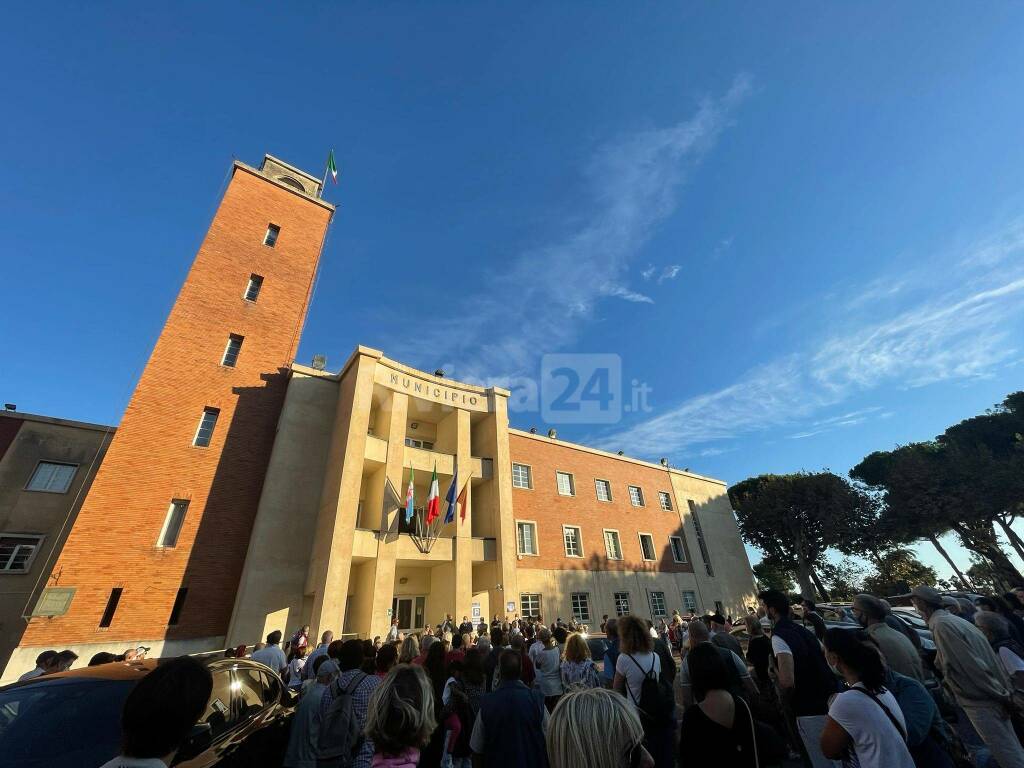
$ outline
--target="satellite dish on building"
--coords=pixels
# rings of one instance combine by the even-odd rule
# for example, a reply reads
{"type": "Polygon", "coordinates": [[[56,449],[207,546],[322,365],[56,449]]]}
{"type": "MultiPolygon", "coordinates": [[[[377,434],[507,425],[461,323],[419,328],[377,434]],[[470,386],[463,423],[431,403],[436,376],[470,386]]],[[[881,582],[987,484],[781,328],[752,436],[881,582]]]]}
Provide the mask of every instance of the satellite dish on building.
{"type": "Polygon", "coordinates": [[[312,368],[319,371],[323,371],[326,367],[327,359],[325,355],[318,354],[313,356],[312,361],[312,368]]]}

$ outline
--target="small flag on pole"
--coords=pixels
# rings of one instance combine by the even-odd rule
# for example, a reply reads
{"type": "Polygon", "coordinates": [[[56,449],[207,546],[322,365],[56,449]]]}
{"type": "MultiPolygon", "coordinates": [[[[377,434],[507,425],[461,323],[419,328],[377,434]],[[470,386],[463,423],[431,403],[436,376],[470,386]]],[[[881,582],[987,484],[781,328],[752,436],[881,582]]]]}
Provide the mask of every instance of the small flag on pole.
{"type": "Polygon", "coordinates": [[[451,483],[446,495],[447,508],[444,522],[446,524],[454,522],[455,516],[455,510],[458,482],[457,466],[454,470],[451,483]]]}
{"type": "Polygon", "coordinates": [[[333,183],[337,184],[338,172],[335,161],[333,150],[333,148],[329,153],[326,171],[331,175],[333,183]]]}
{"type": "Polygon", "coordinates": [[[426,514],[426,522],[429,526],[439,515],[439,489],[435,463],[433,471],[427,503],[426,514]]]}
{"type": "Polygon", "coordinates": [[[414,470],[410,465],[410,476],[406,499],[405,518],[407,524],[411,523],[414,512],[414,470]]]}

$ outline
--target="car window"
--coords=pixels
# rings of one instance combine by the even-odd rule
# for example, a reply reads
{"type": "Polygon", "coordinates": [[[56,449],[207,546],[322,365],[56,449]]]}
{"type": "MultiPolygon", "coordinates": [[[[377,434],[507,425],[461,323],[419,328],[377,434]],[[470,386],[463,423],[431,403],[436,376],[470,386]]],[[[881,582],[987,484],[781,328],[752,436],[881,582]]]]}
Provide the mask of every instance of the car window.
{"type": "Polygon", "coordinates": [[[135,684],[134,680],[61,679],[0,691],[0,768],[76,768],[101,765],[118,755],[120,743],[120,714],[125,699],[135,684]]]}
{"type": "Polygon", "coordinates": [[[263,678],[264,688],[264,702],[269,705],[279,702],[281,698],[281,684],[278,678],[266,672],[260,672],[263,678]]]}
{"type": "Polygon", "coordinates": [[[213,670],[213,687],[210,700],[201,721],[211,726],[211,734],[214,739],[232,727],[236,719],[231,708],[231,677],[229,669],[213,670]]]}
{"type": "Polygon", "coordinates": [[[235,670],[236,680],[236,691],[239,701],[240,718],[244,720],[263,709],[265,692],[260,670],[244,668],[239,668],[235,670]]]}

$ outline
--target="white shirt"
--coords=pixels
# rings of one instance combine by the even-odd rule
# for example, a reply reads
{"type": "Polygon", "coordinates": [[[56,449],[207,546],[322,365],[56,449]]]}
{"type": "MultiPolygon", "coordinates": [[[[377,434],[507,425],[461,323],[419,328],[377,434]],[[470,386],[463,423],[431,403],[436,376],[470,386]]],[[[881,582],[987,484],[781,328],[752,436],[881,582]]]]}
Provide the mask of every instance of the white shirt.
{"type": "Polygon", "coordinates": [[[155,758],[136,758],[119,756],[103,764],[100,768],[166,768],[166,764],[161,759],[155,758]]]}
{"type": "MultiPolygon", "coordinates": [[[[876,701],[864,693],[854,690],[847,690],[837,695],[829,709],[828,715],[848,733],[853,741],[853,747],[861,768],[914,768],[914,762],[900,733],[876,701]]],[[[889,691],[877,694],[877,699],[886,707],[905,732],[906,724],[898,703],[889,691]]]]}
{"type": "Polygon", "coordinates": [[[781,637],[777,635],[773,635],[771,639],[772,650],[774,654],[786,654],[793,655],[792,650],[786,641],[781,637]]]}
{"type": "Polygon", "coordinates": [[[537,659],[539,655],[544,649],[544,645],[540,640],[535,640],[530,646],[528,650],[528,656],[536,668],[537,665],[537,659]]]}
{"type": "Polygon", "coordinates": [[[557,696],[563,693],[561,678],[561,653],[557,645],[550,648],[544,648],[537,656],[535,663],[537,676],[537,684],[545,697],[552,696],[557,696]]]}
{"type": "Polygon", "coordinates": [[[306,662],[306,658],[300,657],[295,657],[288,663],[287,682],[288,685],[294,685],[302,680],[304,666],[306,662]]]}
{"type": "Polygon", "coordinates": [[[37,667],[32,670],[23,674],[23,675],[18,678],[18,682],[36,678],[44,674],[44,669],[37,667]]]}
{"type": "Polygon", "coordinates": [[[252,660],[264,664],[274,671],[279,673],[288,666],[287,658],[280,646],[276,645],[270,645],[262,649],[253,653],[252,660]]]}
{"type": "Polygon", "coordinates": [[[637,654],[632,654],[632,658],[624,653],[620,653],[616,661],[615,670],[625,678],[629,695],[627,698],[635,707],[640,698],[642,682],[652,669],[652,662],[655,676],[661,675],[661,665],[659,656],[652,652],[637,654]]]}
{"type": "Polygon", "coordinates": [[[1007,647],[1000,647],[998,653],[999,657],[1003,664],[1008,674],[1012,677],[1015,672],[1024,671],[1024,659],[1023,659],[1007,647]]]}

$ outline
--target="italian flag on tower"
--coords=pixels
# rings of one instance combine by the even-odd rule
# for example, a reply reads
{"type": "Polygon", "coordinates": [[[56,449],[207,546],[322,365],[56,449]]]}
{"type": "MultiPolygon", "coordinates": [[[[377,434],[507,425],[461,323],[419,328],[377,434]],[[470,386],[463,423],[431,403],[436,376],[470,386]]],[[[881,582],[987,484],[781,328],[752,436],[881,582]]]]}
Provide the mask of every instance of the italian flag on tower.
{"type": "Polygon", "coordinates": [[[428,525],[439,516],[439,489],[435,462],[428,496],[425,521],[428,525]]]}

